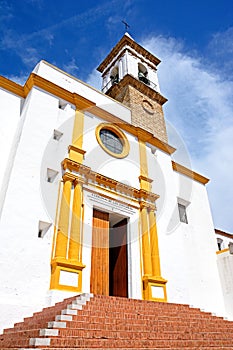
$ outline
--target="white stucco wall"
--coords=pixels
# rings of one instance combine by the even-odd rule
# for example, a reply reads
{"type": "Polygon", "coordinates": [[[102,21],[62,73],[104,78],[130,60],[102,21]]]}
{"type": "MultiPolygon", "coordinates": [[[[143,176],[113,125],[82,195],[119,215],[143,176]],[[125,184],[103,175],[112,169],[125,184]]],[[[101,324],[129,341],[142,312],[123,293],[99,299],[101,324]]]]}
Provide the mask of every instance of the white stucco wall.
{"type": "Polygon", "coordinates": [[[233,320],[233,254],[231,254],[227,251],[221,253],[217,255],[219,274],[220,274],[222,289],[223,292],[226,311],[226,313],[229,318],[229,319],[233,320]]]}
{"type": "MultiPolygon", "coordinates": [[[[52,226],[43,238],[38,238],[38,227],[39,221],[53,223],[56,201],[53,204],[49,211],[42,200],[41,185],[41,178],[45,194],[47,185],[49,193],[54,193],[54,201],[57,196],[57,183],[47,183],[45,174],[41,174],[41,164],[43,160],[50,166],[60,170],[60,163],[64,156],[63,152],[59,152],[59,143],[53,144],[57,151],[57,159],[47,159],[44,153],[47,145],[53,134],[54,129],[58,128],[62,121],[70,117],[73,112],[61,111],[58,107],[58,99],[37,89],[33,88],[26,100],[20,121],[23,126],[22,131],[19,137],[3,210],[0,224],[1,254],[0,262],[1,266],[0,271],[1,286],[0,291],[0,301],[2,309],[0,317],[0,328],[8,326],[19,319],[26,311],[27,313],[34,311],[47,303],[47,293],[50,281],[50,266],[51,244],[53,232],[52,226]],[[12,320],[7,312],[8,308],[12,314],[12,320]]],[[[61,143],[70,144],[73,126],[67,131],[61,143]]]]}
{"type": "Polygon", "coordinates": [[[37,74],[45,79],[48,79],[55,84],[62,87],[68,91],[76,93],[90,100],[100,107],[104,110],[111,113],[117,117],[120,115],[122,120],[130,123],[131,119],[131,113],[129,109],[121,104],[113,100],[97,90],[77,79],[64,72],[53,66],[44,61],[40,61],[37,65],[33,71],[36,75],[37,74]]]}
{"type": "Polygon", "coordinates": [[[153,156],[148,147],[149,172],[149,177],[153,177],[154,173],[153,191],[159,195],[157,217],[162,276],[168,280],[167,287],[168,297],[168,301],[189,304],[202,309],[220,314],[224,314],[225,312],[217,266],[217,259],[215,253],[217,249],[216,239],[206,189],[204,185],[186,176],[173,171],[170,157],[158,149],[153,156]],[[178,200],[188,204],[186,209],[188,221],[188,224],[180,222],[178,208],[178,200]]]}
{"type": "MultiPolygon", "coordinates": [[[[94,171],[102,174],[106,176],[127,184],[135,188],[139,188],[139,180],[138,178],[140,174],[139,155],[139,150],[138,143],[132,135],[124,131],[124,133],[128,140],[130,145],[129,155],[126,158],[120,159],[111,156],[102,149],[97,140],[95,132],[96,128],[99,124],[104,123],[103,120],[89,113],[85,113],[84,129],[83,148],[86,152],[85,157],[83,164],[90,167],[94,171]]],[[[118,115],[120,117],[120,110],[118,115]]]]}
{"type": "Polygon", "coordinates": [[[5,197],[6,189],[8,185],[9,175],[11,171],[13,159],[14,159],[15,150],[17,147],[18,141],[17,132],[20,118],[21,110],[24,100],[20,97],[1,88],[0,89],[0,98],[1,104],[0,117],[2,121],[2,125],[0,133],[0,157],[1,161],[0,184],[0,216],[5,197]]]}

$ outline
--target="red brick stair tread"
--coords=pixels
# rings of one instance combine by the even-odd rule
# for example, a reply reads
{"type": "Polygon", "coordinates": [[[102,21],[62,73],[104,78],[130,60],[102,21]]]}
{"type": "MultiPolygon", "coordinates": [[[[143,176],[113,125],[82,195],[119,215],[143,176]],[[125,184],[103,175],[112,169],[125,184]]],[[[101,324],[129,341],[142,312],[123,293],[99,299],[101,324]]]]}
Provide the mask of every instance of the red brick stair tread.
{"type": "Polygon", "coordinates": [[[153,302],[115,297],[95,296],[89,301],[88,295],[84,295],[66,299],[52,307],[45,308],[40,312],[34,313],[32,317],[25,318],[23,322],[16,323],[14,328],[6,329],[0,337],[0,350],[17,350],[32,349],[49,350],[108,349],[135,349],[139,350],[143,349],[166,350],[196,349],[207,350],[233,349],[233,322],[226,321],[221,317],[216,317],[208,313],[204,313],[195,308],[191,308],[187,305],[153,302]],[[86,305],[82,305],[82,310],[78,310],[77,304],[83,304],[87,297],[86,305]]]}

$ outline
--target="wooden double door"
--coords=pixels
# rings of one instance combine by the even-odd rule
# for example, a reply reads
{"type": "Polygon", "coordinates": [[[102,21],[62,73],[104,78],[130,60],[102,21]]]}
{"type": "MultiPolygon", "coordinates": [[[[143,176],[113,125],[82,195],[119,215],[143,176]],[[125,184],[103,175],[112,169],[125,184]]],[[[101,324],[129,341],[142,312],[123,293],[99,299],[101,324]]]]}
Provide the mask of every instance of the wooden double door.
{"type": "Polygon", "coordinates": [[[91,279],[90,284],[91,292],[95,294],[128,297],[128,270],[127,247],[127,219],[122,219],[110,228],[109,214],[98,210],[94,209],[93,214],[92,243],[91,272],[91,279]]]}

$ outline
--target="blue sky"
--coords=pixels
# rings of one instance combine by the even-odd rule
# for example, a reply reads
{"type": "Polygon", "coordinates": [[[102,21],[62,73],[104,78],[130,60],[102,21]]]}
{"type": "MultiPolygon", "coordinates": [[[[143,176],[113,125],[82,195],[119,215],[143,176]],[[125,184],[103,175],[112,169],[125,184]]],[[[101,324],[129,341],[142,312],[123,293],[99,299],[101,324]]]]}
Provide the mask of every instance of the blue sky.
{"type": "MultiPolygon", "coordinates": [[[[37,62],[43,59],[95,86],[100,88],[100,78],[95,69],[105,56],[121,37],[124,33],[123,19],[130,24],[129,32],[135,40],[163,60],[159,67],[159,75],[161,91],[169,100],[164,109],[172,130],[175,130],[179,140],[184,140],[194,169],[211,178],[208,190],[216,227],[233,233],[233,185],[233,73],[233,4],[232,0],[213,1],[173,0],[166,0],[159,2],[152,0],[75,1],[21,0],[0,0],[0,74],[23,84],[37,62]]],[[[170,143],[177,143],[173,133],[170,137],[170,143]]],[[[177,153],[177,160],[182,161],[182,155],[177,153]]]]}

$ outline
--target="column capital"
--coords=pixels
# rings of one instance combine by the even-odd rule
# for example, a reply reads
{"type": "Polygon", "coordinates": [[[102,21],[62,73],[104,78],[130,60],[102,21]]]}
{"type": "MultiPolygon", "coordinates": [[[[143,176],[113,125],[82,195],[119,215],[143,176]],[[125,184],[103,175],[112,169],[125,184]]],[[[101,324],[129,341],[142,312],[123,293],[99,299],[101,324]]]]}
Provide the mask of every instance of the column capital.
{"type": "Polygon", "coordinates": [[[78,184],[82,185],[87,183],[87,180],[83,179],[85,178],[79,177],[76,176],[74,180],[74,185],[76,186],[78,184]]]}
{"type": "Polygon", "coordinates": [[[68,181],[73,182],[76,178],[73,174],[66,172],[63,176],[63,180],[64,182],[68,181]]]}
{"type": "Polygon", "coordinates": [[[157,209],[155,205],[154,204],[143,201],[140,201],[140,208],[141,210],[145,208],[150,212],[153,212],[157,209]]]}

